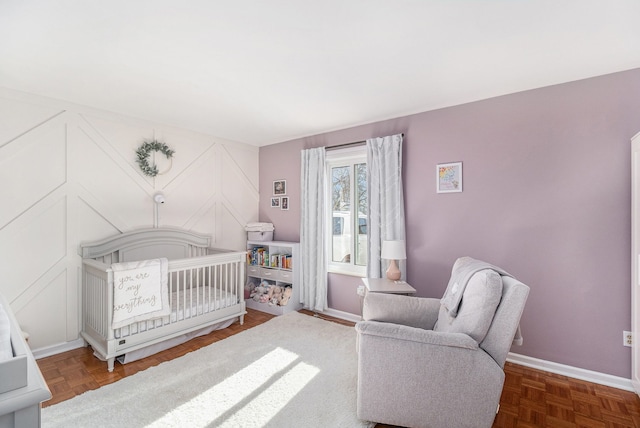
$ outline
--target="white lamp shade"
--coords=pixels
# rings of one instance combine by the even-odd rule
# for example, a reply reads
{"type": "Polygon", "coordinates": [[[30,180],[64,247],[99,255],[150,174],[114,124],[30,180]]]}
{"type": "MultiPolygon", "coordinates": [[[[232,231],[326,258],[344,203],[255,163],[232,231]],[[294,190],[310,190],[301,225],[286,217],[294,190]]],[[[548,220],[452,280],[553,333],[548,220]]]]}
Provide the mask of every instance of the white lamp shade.
{"type": "Polygon", "coordinates": [[[391,241],[383,241],[381,251],[381,258],[391,260],[401,260],[406,259],[405,240],[393,240],[391,241]]]}

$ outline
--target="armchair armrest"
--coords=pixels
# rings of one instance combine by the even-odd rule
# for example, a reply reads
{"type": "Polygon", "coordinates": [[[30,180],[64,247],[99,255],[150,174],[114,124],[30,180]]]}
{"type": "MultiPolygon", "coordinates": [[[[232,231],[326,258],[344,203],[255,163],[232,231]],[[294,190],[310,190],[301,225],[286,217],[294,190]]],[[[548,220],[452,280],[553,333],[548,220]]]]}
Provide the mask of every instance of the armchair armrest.
{"type": "Polygon", "coordinates": [[[372,321],[362,321],[356,324],[356,330],[359,335],[367,335],[388,338],[394,340],[415,342],[423,344],[443,346],[477,350],[478,346],[477,342],[467,335],[459,333],[435,332],[431,330],[427,330],[403,325],[372,321]]]}
{"type": "Polygon", "coordinates": [[[415,297],[380,293],[367,293],[364,299],[362,318],[366,321],[377,321],[421,328],[421,329],[432,330],[438,318],[438,314],[440,306],[440,299],[415,297]]]}

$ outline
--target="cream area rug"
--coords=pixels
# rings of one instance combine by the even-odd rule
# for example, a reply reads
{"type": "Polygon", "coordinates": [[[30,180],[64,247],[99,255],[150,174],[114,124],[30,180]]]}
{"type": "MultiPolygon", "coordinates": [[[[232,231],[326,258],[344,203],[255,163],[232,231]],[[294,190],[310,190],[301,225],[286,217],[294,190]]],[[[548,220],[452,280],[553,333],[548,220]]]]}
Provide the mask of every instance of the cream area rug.
{"type": "Polygon", "coordinates": [[[371,427],[375,424],[359,420],[356,415],[356,391],[357,373],[356,334],[353,328],[294,312],[279,317],[176,359],[148,369],[114,383],[86,393],[59,404],[42,409],[42,427],[190,427],[194,428],[211,427],[315,427],[330,428],[371,427]]]}

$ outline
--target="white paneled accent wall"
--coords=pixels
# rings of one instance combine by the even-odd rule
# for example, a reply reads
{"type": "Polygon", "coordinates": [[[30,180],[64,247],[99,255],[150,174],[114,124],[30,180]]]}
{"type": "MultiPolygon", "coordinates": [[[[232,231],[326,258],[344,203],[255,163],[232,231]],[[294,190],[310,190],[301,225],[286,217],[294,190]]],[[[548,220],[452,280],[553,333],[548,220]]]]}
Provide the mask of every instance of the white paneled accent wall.
{"type": "Polygon", "coordinates": [[[214,247],[244,250],[246,237],[244,224],[258,220],[258,148],[188,131],[73,105],[63,102],[0,89],[0,292],[7,297],[23,329],[30,334],[30,344],[33,350],[62,345],[78,338],[81,312],[79,290],[81,260],[77,252],[79,243],[138,228],[154,226],[155,210],[153,195],[161,190],[167,201],[158,209],[158,225],[184,228],[211,235],[214,247]],[[157,163],[162,174],[153,178],[143,175],[137,164],[135,151],[146,138],[162,140],[176,152],[170,162],[159,157],[157,163]]]}

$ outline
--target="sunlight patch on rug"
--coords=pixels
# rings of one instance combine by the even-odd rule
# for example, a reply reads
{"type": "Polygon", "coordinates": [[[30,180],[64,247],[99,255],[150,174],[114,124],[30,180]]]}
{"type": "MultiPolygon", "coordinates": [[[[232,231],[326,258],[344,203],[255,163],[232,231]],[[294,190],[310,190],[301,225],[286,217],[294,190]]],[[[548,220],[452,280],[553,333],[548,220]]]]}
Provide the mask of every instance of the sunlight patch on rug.
{"type": "Polygon", "coordinates": [[[167,426],[176,426],[188,419],[190,426],[195,428],[212,426],[221,427],[236,427],[243,421],[240,411],[254,414],[253,426],[264,426],[301,390],[321,371],[317,368],[299,361],[299,356],[282,348],[278,348],[186,403],[174,409],[170,413],[148,426],[152,428],[167,426]],[[204,414],[201,409],[210,405],[215,402],[215,409],[204,414]]]}

